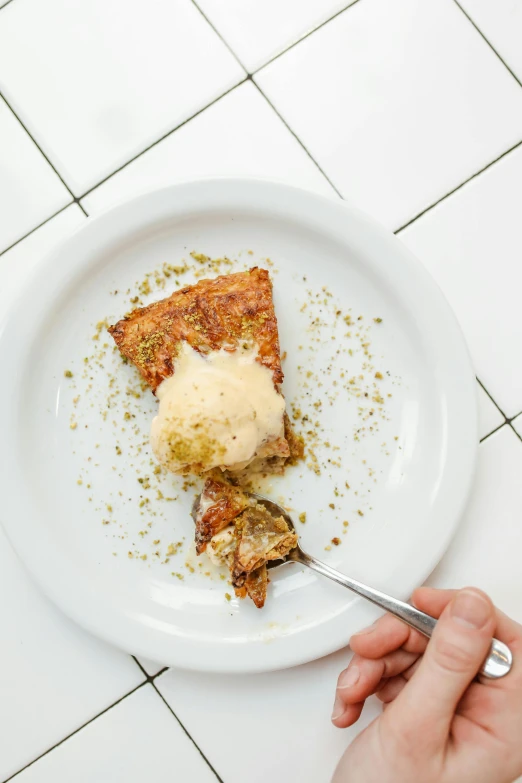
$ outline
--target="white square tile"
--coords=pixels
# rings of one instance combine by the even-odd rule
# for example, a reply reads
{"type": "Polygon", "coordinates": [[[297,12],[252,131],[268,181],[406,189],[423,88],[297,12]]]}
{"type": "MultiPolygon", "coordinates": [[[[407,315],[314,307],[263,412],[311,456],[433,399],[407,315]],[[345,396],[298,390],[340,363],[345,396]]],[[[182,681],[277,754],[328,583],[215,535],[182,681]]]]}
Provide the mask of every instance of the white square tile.
{"type": "Polygon", "coordinates": [[[255,78],[342,195],[395,230],[522,139],[522,90],[452,0],[365,0],[354,5],[258,73],[255,78]]]}
{"type": "Polygon", "coordinates": [[[522,322],[519,315],[522,268],[520,264],[520,248],[522,244],[522,223],[520,213],[522,201],[522,147],[519,147],[400,233],[400,237],[425,265],[443,290],[458,317],[470,347],[477,375],[507,417],[517,414],[522,408],[522,363],[518,360],[522,353],[522,322]]]}
{"type": "Polygon", "coordinates": [[[159,696],[150,685],[146,685],[125,699],[26,770],[16,779],[21,783],[119,783],[142,783],[147,780],[153,783],[216,783],[216,777],[159,696]]]}
{"type": "Polygon", "coordinates": [[[231,47],[240,60],[250,73],[342,9],[351,4],[355,0],[228,0],[224,3],[217,0],[197,0],[197,4],[231,47]]]}
{"type": "MultiPolygon", "coordinates": [[[[0,97],[0,253],[72,200],[70,194],[4,101],[0,97]]],[[[2,19],[0,15],[0,31],[2,19]]]]}
{"type": "Polygon", "coordinates": [[[518,0],[459,0],[460,4],[487,39],[519,79],[522,80],[522,3],[518,0]]]}
{"type": "Polygon", "coordinates": [[[505,420],[498,408],[481,386],[478,384],[479,430],[479,438],[481,439],[488,435],[503,424],[505,420]]]}
{"type": "Polygon", "coordinates": [[[64,239],[86,220],[85,216],[81,210],[76,204],[72,204],[19,243],[0,256],[0,278],[2,282],[0,286],[0,323],[35,268],[38,264],[54,246],[64,239]]]}
{"type": "Polygon", "coordinates": [[[23,120],[76,195],[80,195],[154,141],[238,82],[245,75],[236,60],[190,0],[149,0],[146,4],[124,0],[45,0],[17,0],[2,15],[0,22],[0,84],[23,120]]]}
{"type": "Polygon", "coordinates": [[[456,535],[445,556],[428,581],[432,586],[444,588],[475,585],[488,592],[501,609],[515,618],[518,622],[522,622],[522,571],[520,567],[520,553],[522,549],[522,526],[520,522],[520,511],[522,507],[522,443],[509,427],[503,427],[480,445],[477,476],[469,505],[456,535]]]}
{"type": "Polygon", "coordinates": [[[377,700],[370,700],[360,721],[356,726],[344,731],[334,728],[330,721],[337,677],[349,660],[348,651],[342,651],[319,661],[284,671],[260,675],[234,677],[206,675],[170,670],[156,679],[156,684],[180,720],[202,750],[220,777],[227,783],[273,783],[329,783],[335,767],[346,746],[381,711],[377,700]],[[233,734],[233,750],[231,750],[231,730],[233,734]]]}
{"type": "Polygon", "coordinates": [[[82,203],[91,215],[141,191],[149,190],[185,179],[218,176],[248,176],[280,180],[328,195],[336,195],[334,190],[254,85],[248,82],[238,87],[141,156],[89,194],[82,203]]]}
{"type": "Polygon", "coordinates": [[[132,658],[85,633],[53,607],[30,581],[0,529],[0,623],[1,628],[0,703],[0,781],[12,775],[143,681],[143,674],[132,658]]]}

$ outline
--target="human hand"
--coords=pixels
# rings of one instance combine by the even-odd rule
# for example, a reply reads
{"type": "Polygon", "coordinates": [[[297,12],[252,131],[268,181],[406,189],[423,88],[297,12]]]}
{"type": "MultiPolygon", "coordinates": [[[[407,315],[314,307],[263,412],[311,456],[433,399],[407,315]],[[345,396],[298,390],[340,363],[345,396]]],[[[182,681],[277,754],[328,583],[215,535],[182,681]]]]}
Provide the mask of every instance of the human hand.
{"type": "Polygon", "coordinates": [[[384,703],[384,712],[358,736],[344,754],[331,783],[512,783],[522,772],[522,627],[496,609],[485,594],[474,588],[456,591],[421,588],[412,595],[415,606],[439,619],[430,641],[392,616],[386,614],[372,627],[353,636],[350,643],[355,656],[339,677],[332,720],[338,728],[348,727],[358,721],[366,698],[375,693],[384,703]],[[513,653],[513,666],[509,674],[498,680],[474,680],[488,652],[493,636],[506,643],[513,653]]]}

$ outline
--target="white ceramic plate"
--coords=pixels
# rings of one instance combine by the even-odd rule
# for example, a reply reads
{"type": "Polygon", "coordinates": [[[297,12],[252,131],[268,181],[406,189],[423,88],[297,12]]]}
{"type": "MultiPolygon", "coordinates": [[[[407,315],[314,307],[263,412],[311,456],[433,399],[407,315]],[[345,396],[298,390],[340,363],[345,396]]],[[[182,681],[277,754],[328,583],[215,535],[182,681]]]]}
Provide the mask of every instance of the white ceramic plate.
{"type": "Polygon", "coordinates": [[[197,487],[184,491],[176,477],[154,475],[147,438],[156,402],[149,390],[135,398],[136,372],[122,363],[103,327],[95,340],[97,322],[122,317],[145,274],[165,262],[178,266],[186,258],[191,270],[167,278],[165,288],[157,291],[154,274],[149,280],[153,290],[142,301],[161,298],[203,268],[188,252],[233,258],[235,269],[271,262],[282,351],[286,351],[284,392],[288,402],[309,418],[297,426],[316,433],[309,437],[321,474],[311,464],[294,467],[264,487],[276,499],[282,495],[297,517],[306,510],[306,524],[299,527],[304,547],[349,574],[403,598],[428,575],[443,554],[463,510],[473,474],[477,443],[475,381],[462,334],[443,296],[423,268],[395,238],[347,205],[281,185],[251,181],[222,180],[182,184],[142,196],[89,222],[40,265],[5,322],[0,340],[0,364],[3,376],[0,400],[2,522],[14,547],[46,594],[79,624],[129,652],[172,665],[208,671],[243,672],[282,668],[317,658],[345,645],[352,633],[374,619],[374,609],[344,589],[293,564],[274,571],[265,608],[258,611],[249,601],[227,600],[225,593],[233,591],[203,559],[200,567],[191,546],[193,528],[188,512],[197,487]]]}

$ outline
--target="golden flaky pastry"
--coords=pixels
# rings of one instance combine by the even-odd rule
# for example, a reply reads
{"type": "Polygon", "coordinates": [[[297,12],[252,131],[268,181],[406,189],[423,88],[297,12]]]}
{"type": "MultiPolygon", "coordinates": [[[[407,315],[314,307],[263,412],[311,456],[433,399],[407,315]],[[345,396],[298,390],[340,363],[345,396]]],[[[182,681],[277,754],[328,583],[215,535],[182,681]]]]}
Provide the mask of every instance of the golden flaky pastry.
{"type": "Polygon", "coordinates": [[[195,536],[196,550],[199,555],[206,549],[207,545],[212,538],[230,524],[249,504],[248,498],[239,488],[232,485],[223,477],[218,475],[218,471],[214,471],[214,475],[206,480],[203,490],[196,504],[194,511],[196,529],[195,536]]]}
{"type": "Polygon", "coordinates": [[[248,271],[202,280],[195,284],[176,291],[169,297],[134,311],[111,327],[109,331],[123,355],[134,363],[154,392],[160,383],[174,373],[174,361],[181,343],[185,342],[202,354],[222,349],[233,350],[244,342],[257,345],[258,360],[272,372],[274,383],[278,387],[283,380],[277,324],[272,297],[272,286],[268,271],[255,267],[248,271]]]}

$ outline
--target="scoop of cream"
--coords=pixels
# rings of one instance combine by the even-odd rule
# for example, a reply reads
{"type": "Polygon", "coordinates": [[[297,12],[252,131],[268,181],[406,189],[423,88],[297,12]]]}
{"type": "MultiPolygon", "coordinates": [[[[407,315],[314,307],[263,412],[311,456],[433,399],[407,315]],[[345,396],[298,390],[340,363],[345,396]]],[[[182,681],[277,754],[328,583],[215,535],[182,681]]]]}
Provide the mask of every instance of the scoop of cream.
{"type": "Polygon", "coordinates": [[[285,404],[283,397],[275,390],[270,370],[256,361],[257,349],[229,351],[222,350],[203,356],[185,343],[174,365],[174,374],[159,385],[156,393],[159,400],[159,413],[153,420],[151,430],[151,446],[158,460],[172,471],[178,472],[190,465],[198,465],[205,470],[220,466],[235,470],[243,469],[254,457],[259,447],[268,441],[283,435],[283,415],[285,404]]]}

